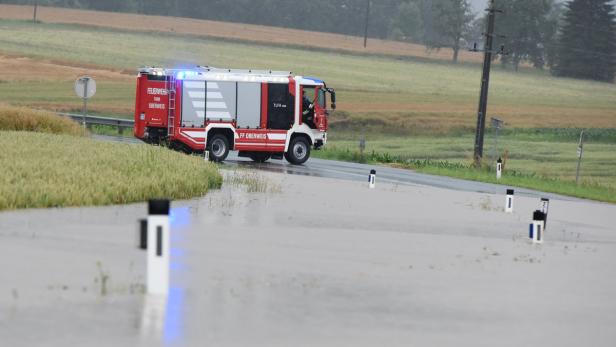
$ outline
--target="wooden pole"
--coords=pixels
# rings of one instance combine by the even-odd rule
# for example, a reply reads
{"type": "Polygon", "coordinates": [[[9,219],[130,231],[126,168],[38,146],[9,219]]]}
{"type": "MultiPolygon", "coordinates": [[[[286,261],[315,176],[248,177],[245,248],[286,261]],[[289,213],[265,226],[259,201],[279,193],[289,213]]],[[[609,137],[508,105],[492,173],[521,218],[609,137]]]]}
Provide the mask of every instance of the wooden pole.
{"type": "Polygon", "coordinates": [[[36,23],[37,21],[37,14],[38,0],[36,0],[34,1],[33,18],[33,22],[36,23]]]}

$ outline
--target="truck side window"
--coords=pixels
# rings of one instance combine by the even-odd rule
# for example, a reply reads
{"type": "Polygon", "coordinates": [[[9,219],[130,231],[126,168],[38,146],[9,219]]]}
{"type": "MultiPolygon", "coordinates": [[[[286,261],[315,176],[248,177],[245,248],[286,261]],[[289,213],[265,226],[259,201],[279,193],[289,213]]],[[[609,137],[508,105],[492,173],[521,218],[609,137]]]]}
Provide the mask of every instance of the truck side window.
{"type": "Polygon", "coordinates": [[[294,121],[294,98],[289,92],[289,84],[271,83],[268,86],[268,119],[267,124],[269,129],[279,129],[284,130],[289,129],[294,121]]]}
{"type": "Polygon", "coordinates": [[[327,101],[326,100],[326,91],[322,89],[319,89],[318,96],[318,102],[321,108],[325,109],[327,101]]]}

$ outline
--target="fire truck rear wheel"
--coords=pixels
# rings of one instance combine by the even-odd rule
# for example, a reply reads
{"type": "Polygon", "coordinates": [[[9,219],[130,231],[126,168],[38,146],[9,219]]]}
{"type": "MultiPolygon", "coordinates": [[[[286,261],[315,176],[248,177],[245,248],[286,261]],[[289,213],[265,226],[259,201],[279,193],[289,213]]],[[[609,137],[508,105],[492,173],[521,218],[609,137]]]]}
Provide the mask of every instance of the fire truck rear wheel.
{"type": "Polygon", "coordinates": [[[290,141],[288,152],[285,153],[285,158],[291,163],[296,165],[300,165],[307,161],[310,155],[310,145],[308,141],[305,137],[295,137],[290,141]]]}
{"type": "Polygon", "coordinates": [[[210,139],[208,148],[209,152],[209,158],[211,161],[220,162],[225,160],[228,155],[229,151],[229,142],[226,136],[220,134],[216,134],[210,139]]]}
{"type": "Polygon", "coordinates": [[[266,152],[253,152],[255,153],[251,153],[249,156],[252,160],[256,162],[261,163],[265,162],[271,158],[271,154],[266,152]]]}

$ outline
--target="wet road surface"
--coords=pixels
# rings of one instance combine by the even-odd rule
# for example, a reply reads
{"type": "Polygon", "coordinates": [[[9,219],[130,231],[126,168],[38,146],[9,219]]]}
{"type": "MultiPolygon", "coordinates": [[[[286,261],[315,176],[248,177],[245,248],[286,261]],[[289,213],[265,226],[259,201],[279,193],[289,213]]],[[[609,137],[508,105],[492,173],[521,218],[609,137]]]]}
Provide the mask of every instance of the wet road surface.
{"type": "MultiPolygon", "coordinates": [[[[377,182],[384,182],[394,184],[412,186],[428,186],[463,191],[493,194],[504,194],[507,189],[513,187],[502,185],[479,182],[434,175],[424,174],[409,170],[357,163],[311,158],[303,165],[291,165],[285,160],[270,160],[265,163],[256,163],[247,158],[241,158],[237,156],[237,152],[231,152],[222,167],[231,167],[238,166],[272,172],[357,181],[368,181],[368,175],[371,169],[375,169],[377,173],[377,182]]],[[[535,197],[544,197],[554,200],[581,200],[576,198],[524,188],[515,187],[515,195],[535,197]]],[[[134,138],[94,135],[94,139],[117,142],[141,144],[144,143],[134,138]]]]}

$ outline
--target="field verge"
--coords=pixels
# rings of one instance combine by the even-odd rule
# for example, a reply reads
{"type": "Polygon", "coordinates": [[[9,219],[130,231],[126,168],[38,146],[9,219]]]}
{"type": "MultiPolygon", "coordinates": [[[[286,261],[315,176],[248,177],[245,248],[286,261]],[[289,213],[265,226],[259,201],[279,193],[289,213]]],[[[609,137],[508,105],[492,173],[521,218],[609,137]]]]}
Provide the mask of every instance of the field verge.
{"type": "Polygon", "coordinates": [[[81,136],[85,135],[85,131],[75,122],[67,118],[60,117],[54,113],[46,111],[40,111],[22,107],[18,107],[0,104],[0,130],[17,131],[30,131],[57,134],[64,134],[76,136],[81,136]]]}
{"type": "Polygon", "coordinates": [[[0,131],[0,146],[4,149],[0,153],[0,210],[24,208],[55,207],[118,204],[142,201],[152,198],[184,199],[203,195],[211,188],[221,187],[222,179],[215,165],[205,163],[200,158],[188,156],[159,147],[132,145],[98,142],[84,137],[15,131],[0,131]]]}
{"type": "Polygon", "coordinates": [[[469,164],[449,162],[449,161],[410,159],[385,153],[379,153],[373,152],[361,155],[358,151],[351,151],[347,149],[331,149],[320,151],[315,151],[313,155],[320,158],[365,163],[382,164],[400,168],[410,169],[424,173],[504,185],[516,187],[522,187],[576,197],[601,201],[605,202],[616,203],[616,188],[599,184],[595,182],[583,182],[578,185],[573,181],[565,180],[543,176],[531,173],[524,173],[513,170],[505,170],[501,179],[497,181],[494,170],[488,167],[476,168],[469,164]]]}

